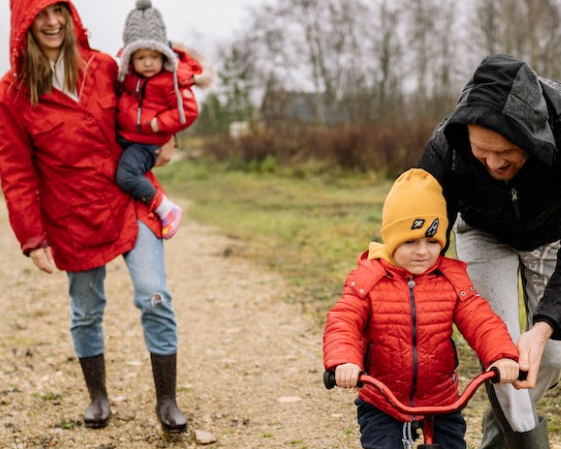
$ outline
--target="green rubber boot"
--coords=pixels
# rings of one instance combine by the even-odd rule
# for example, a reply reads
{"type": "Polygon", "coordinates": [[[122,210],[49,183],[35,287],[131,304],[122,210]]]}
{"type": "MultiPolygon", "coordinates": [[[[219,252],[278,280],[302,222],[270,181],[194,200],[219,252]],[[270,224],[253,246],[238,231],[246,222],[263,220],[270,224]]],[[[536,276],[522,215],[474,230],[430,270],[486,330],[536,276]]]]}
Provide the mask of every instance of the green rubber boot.
{"type": "Polygon", "coordinates": [[[491,407],[489,406],[484,413],[482,421],[482,430],[483,434],[480,449],[506,449],[506,444],[504,435],[502,431],[491,407]]]}
{"type": "Polygon", "coordinates": [[[550,449],[547,427],[547,419],[540,417],[538,425],[532,430],[524,432],[504,432],[506,443],[508,449],[550,449]]]}

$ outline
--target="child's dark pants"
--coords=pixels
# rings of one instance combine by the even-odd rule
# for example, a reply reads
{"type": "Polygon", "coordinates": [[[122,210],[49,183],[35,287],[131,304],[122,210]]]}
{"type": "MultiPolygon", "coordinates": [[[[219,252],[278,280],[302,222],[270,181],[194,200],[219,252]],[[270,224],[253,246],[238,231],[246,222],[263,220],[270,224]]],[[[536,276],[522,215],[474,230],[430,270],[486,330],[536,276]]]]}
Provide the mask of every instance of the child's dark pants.
{"type": "Polygon", "coordinates": [[[124,150],[118,165],[116,176],[116,183],[121,189],[132,196],[136,199],[140,199],[148,203],[150,202],[156,193],[156,189],[150,181],[145,177],[145,173],[152,169],[156,161],[157,157],[156,151],[162,147],[156,145],[135,143],[127,141],[119,136],[118,140],[124,150]]]}
{"type": "MultiPolygon", "coordinates": [[[[365,402],[358,398],[355,402],[357,409],[358,422],[360,426],[361,438],[361,444],[364,449],[403,449],[403,423],[388,415],[370,404],[365,402]]],[[[435,417],[434,426],[434,442],[440,445],[444,449],[466,449],[466,444],[464,439],[466,428],[466,423],[460,411],[449,415],[440,415],[435,417]]]]}

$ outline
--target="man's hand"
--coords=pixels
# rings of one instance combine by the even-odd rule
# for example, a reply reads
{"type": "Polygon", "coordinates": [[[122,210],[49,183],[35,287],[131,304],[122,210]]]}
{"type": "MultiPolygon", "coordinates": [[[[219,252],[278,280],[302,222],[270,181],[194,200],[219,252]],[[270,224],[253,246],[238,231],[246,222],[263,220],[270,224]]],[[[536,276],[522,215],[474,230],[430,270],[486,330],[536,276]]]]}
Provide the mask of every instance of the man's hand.
{"type": "Polygon", "coordinates": [[[34,250],[29,253],[30,257],[35,265],[41,270],[49,274],[53,272],[54,261],[50,247],[45,247],[34,250]]]}
{"type": "Polygon", "coordinates": [[[553,333],[553,329],[545,322],[538,322],[528,331],[522,334],[518,340],[519,360],[519,370],[528,372],[527,380],[523,381],[516,381],[512,384],[516,389],[529,388],[535,387],[541,359],[546,344],[553,333]]]}

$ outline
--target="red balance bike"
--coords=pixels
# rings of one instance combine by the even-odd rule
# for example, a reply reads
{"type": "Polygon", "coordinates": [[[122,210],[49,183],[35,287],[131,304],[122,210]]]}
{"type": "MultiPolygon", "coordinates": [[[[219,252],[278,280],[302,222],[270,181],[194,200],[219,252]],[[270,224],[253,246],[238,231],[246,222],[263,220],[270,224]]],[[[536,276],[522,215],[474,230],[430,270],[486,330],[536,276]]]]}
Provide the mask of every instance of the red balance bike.
{"type": "MultiPolygon", "coordinates": [[[[500,380],[498,370],[494,368],[489,371],[483,372],[476,377],[468,384],[458,400],[449,405],[441,406],[408,406],[399,401],[387,386],[375,378],[365,374],[360,374],[358,387],[361,387],[366,384],[371,386],[377,388],[393,407],[398,411],[405,414],[415,416],[419,424],[416,428],[422,428],[424,444],[418,446],[418,449],[440,449],[443,447],[438,444],[434,443],[434,417],[437,415],[449,414],[462,410],[467,404],[481,385],[488,380],[497,384],[500,380]]],[[[327,389],[333,389],[336,385],[335,376],[333,372],[325,371],[324,376],[324,384],[327,389]]],[[[519,380],[525,380],[527,373],[521,371],[519,375],[519,380]]],[[[415,430],[414,438],[418,437],[415,430]]]]}

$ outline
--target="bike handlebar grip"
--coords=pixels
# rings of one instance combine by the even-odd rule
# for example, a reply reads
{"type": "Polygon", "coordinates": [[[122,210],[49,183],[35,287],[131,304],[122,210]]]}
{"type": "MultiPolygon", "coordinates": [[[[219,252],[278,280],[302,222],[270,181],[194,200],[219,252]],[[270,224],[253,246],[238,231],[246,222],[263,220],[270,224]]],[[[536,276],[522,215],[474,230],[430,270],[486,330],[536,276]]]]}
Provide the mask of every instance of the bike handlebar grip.
{"type": "Polygon", "coordinates": [[[491,379],[490,378],[491,383],[497,384],[500,383],[500,372],[498,368],[497,367],[493,367],[489,370],[495,373],[495,377],[491,379]]]}
{"type": "MultiPolygon", "coordinates": [[[[498,369],[499,368],[494,367],[489,370],[495,372],[495,377],[490,380],[491,382],[496,384],[501,382],[500,381],[500,373],[498,369]]],[[[519,370],[518,379],[518,380],[523,381],[527,380],[528,372],[526,371],[519,370]]]]}
{"type": "Polygon", "coordinates": [[[335,373],[330,371],[325,370],[327,371],[324,371],[323,379],[324,385],[326,389],[332,389],[336,386],[335,373]]]}
{"type": "MultiPolygon", "coordinates": [[[[323,379],[324,385],[326,389],[331,389],[335,387],[337,385],[334,372],[325,370],[327,371],[324,371],[323,379]]],[[[360,380],[360,376],[365,373],[361,372],[360,372],[358,381],[356,386],[360,388],[364,386],[364,383],[360,380]]]]}

